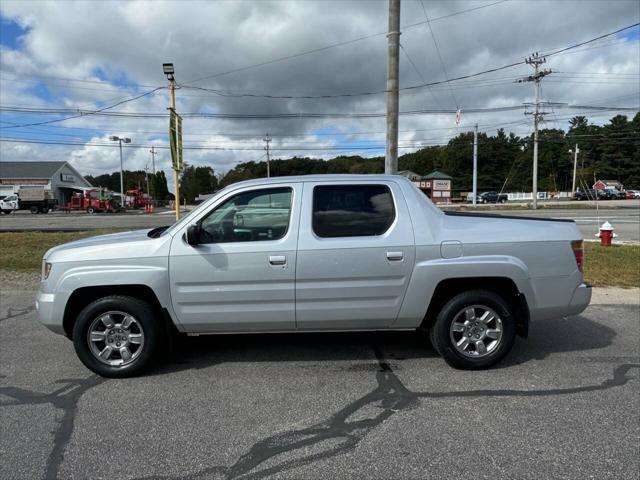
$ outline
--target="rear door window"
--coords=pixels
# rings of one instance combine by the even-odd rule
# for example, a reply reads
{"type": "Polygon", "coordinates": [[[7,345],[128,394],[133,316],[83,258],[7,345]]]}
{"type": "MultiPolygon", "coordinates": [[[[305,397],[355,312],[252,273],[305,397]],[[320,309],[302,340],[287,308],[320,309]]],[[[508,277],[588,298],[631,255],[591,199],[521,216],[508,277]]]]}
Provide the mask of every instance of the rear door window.
{"type": "Polygon", "coordinates": [[[319,185],[313,189],[313,217],[312,224],[314,233],[320,237],[326,238],[337,237],[374,236],[384,234],[391,226],[395,218],[395,211],[392,194],[387,186],[383,185],[319,185]]]}

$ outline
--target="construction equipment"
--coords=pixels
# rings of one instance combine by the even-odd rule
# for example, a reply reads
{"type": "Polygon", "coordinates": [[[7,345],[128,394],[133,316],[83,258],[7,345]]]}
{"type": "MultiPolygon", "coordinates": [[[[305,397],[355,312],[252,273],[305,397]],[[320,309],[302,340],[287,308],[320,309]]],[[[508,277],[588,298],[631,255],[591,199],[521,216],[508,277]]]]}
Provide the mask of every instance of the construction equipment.
{"type": "Polygon", "coordinates": [[[74,193],[64,209],[69,210],[83,210],[89,213],[105,212],[112,213],[119,211],[121,208],[118,202],[113,199],[113,192],[102,188],[96,188],[92,189],[88,189],[80,193],[74,193]]]}
{"type": "Polygon", "coordinates": [[[140,188],[126,190],[124,207],[134,209],[145,208],[145,210],[153,203],[153,199],[140,188]]]}

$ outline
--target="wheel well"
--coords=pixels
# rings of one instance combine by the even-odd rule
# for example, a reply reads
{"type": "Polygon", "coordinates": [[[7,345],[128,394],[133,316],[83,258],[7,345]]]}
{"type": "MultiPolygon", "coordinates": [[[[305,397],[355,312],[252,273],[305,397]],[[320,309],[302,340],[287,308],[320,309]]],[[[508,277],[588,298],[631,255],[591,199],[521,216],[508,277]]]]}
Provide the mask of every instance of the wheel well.
{"type": "Polygon", "coordinates": [[[156,313],[163,318],[167,315],[166,310],[162,308],[153,290],[148,285],[110,285],[106,286],[96,286],[79,288],[72,293],[66,305],[63,320],[63,326],[65,333],[68,338],[72,338],[74,324],[78,315],[86,305],[100,298],[112,295],[120,295],[134,297],[147,302],[151,305],[156,313]]]}
{"type": "Polygon", "coordinates": [[[519,291],[515,283],[510,278],[502,277],[473,277],[471,278],[454,278],[443,280],[437,285],[422,323],[421,328],[429,329],[433,325],[440,310],[449,300],[460,293],[471,290],[487,290],[498,294],[510,304],[515,315],[516,323],[516,331],[519,336],[528,337],[529,319],[529,311],[525,296],[519,291]]]}

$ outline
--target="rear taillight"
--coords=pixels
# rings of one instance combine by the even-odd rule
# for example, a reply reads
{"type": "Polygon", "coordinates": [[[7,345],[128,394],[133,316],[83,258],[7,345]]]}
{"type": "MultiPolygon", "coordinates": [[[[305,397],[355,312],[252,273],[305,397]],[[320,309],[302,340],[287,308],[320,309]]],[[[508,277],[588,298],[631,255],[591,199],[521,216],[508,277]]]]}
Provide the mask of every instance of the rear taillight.
{"type": "Polygon", "coordinates": [[[577,266],[580,271],[583,272],[584,260],[584,244],[582,240],[577,241],[572,241],[571,243],[577,266]]]}

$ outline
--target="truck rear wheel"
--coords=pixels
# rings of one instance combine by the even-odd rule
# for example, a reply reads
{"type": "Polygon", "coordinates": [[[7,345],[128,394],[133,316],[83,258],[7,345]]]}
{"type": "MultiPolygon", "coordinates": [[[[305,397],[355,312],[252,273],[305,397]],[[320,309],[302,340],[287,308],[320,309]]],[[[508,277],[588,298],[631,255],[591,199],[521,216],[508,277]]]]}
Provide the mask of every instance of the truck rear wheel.
{"type": "Polygon", "coordinates": [[[114,295],[95,300],[80,312],[73,329],[73,340],[76,353],[85,366],[99,375],[111,378],[121,378],[137,375],[150,366],[163,345],[162,326],[155,317],[152,307],[148,303],[133,297],[114,295]]]}
{"type": "Polygon", "coordinates": [[[494,365],[507,355],[513,346],[515,335],[515,319],[508,303],[498,294],[481,289],[460,293],[447,302],[439,313],[430,333],[430,338],[433,346],[449,365],[457,369],[475,370],[488,368],[494,365]]]}
{"type": "Polygon", "coordinates": [[[39,207],[35,206],[31,206],[30,209],[31,214],[38,214],[40,210],[39,207]]]}

